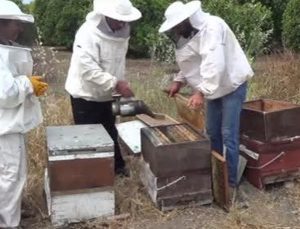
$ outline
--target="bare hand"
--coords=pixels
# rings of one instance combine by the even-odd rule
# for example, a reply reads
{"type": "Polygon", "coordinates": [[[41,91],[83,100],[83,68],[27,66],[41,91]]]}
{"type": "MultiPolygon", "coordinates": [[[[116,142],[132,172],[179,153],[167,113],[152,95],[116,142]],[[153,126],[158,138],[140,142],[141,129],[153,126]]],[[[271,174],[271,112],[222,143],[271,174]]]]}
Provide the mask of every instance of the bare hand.
{"type": "Polygon", "coordinates": [[[202,108],[202,107],[204,103],[204,97],[202,93],[198,91],[194,93],[189,99],[187,105],[189,107],[192,109],[202,108]]]}
{"type": "Polygon", "coordinates": [[[173,82],[172,83],[169,88],[164,91],[169,94],[167,95],[170,97],[174,97],[176,93],[177,94],[179,92],[182,86],[182,82],[175,81],[173,82]]]}
{"type": "Polygon", "coordinates": [[[130,88],[128,82],[123,80],[121,80],[117,82],[116,87],[116,89],[115,87],[117,93],[121,94],[123,98],[124,97],[127,98],[135,96],[134,95],[134,94],[130,88]]]}

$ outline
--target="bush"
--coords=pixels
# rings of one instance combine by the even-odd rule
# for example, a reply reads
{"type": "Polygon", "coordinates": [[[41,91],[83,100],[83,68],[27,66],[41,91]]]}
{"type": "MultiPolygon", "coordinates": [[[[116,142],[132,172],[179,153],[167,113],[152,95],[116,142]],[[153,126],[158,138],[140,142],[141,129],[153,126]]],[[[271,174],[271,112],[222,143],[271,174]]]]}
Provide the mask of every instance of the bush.
{"type": "Polygon", "coordinates": [[[34,8],[34,12],[40,32],[42,42],[46,45],[61,46],[71,47],[74,39],[75,34],[77,30],[80,26],[91,7],[92,2],[88,0],[36,0],[34,8]]]}
{"type": "Polygon", "coordinates": [[[157,43],[160,38],[158,36],[158,29],[163,20],[164,11],[173,0],[132,0],[134,6],[138,8],[142,12],[143,16],[140,20],[134,23],[132,30],[132,37],[130,43],[129,50],[132,55],[139,57],[149,57],[152,52],[152,47],[157,43]]]}
{"type": "Polygon", "coordinates": [[[40,34],[42,39],[42,42],[46,45],[57,45],[57,46],[61,45],[59,41],[58,42],[55,35],[56,31],[56,25],[61,16],[61,13],[63,8],[66,4],[68,0],[49,0],[47,4],[42,0],[38,1],[40,2],[36,2],[36,4],[41,3],[43,3],[42,4],[41,8],[39,8],[41,15],[37,16],[37,22],[40,30],[40,34]]]}
{"type": "Polygon", "coordinates": [[[86,0],[69,0],[63,9],[60,17],[55,28],[55,37],[56,43],[58,42],[63,46],[70,48],[72,47],[74,39],[76,32],[84,21],[85,19],[86,14],[90,11],[91,7],[92,7],[90,2],[86,0]]]}
{"type": "Polygon", "coordinates": [[[175,47],[174,43],[165,35],[156,33],[152,35],[153,37],[149,39],[156,42],[149,47],[150,49],[151,58],[156,61],[168,63],[174,63],[175,61],[175,47]]]}
{"type": "MultiPolygon", "coordinates": [[[[272,17],[274,29],[273,34],[271,39],[272,47],[282,47],[282,20],[283,14],[286,8],[287,4],[289,0],[255,0],[255,2],[259,2],[270,9],[272,13],[272,17]]],[[[237,0],[242,3],[245,3],[249,0],[237,0]]]]}
{"type": "Polygon", "coordinates": [[[283,41],[285,46],[290,49],[294,51],[299,52],[300,50],[300,17],[299,19],[300,11],[300,0],[290,0],[284,13],[283,18],[283,41]]]}

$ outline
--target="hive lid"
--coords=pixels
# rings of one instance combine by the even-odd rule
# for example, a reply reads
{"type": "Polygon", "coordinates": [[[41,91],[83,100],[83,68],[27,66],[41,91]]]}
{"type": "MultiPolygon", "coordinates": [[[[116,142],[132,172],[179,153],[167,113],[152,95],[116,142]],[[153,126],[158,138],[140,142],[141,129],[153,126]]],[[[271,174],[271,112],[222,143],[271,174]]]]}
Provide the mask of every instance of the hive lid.
{"type": "Polygon", "coordinates": [[[120,139],[123,141],[133,154],[137,154],[141,153],[141,131],[140,133],[141,128],[146,127],[146,125],[142,122],[138,120],[133,120],[135,121],[130,121],[117,124],[116,127],[118,131],[120,139]]]}
{"type": "Polygon", "coordinates": [[[161,126],[175,124],[179,123],[178,121],[165,114],[159,113],[154,113],[155,115],[155,117],[150,117],[149,115],[143,114],[136,115],[137,119],[140,120],[148,126],[150,127],[161,126]]]}
{"type": "Polygon", "coordinates": [[[76,151],[80,154],[81,151],[102,152],[114,152],[114,145],[113,141],[103,126],[99,124],[93,124],[91,125],[84,125],[62,126],[50,126],[46,127],[46,134],[48,151],[50,155],[56,154],[60,151],[64,152],[69,151],[76,151]]]}
{"type": "Polygon", "coordinates": [[[188,123],[196,129],[198,130],[202,130],[205,129],[205,116],[204,109],[192,109],[187,106],[188,98],[180,94],[176,94],[175,98],[175,102],[177,110],[178,115],[180,116],[183,121],[188,123]]]}

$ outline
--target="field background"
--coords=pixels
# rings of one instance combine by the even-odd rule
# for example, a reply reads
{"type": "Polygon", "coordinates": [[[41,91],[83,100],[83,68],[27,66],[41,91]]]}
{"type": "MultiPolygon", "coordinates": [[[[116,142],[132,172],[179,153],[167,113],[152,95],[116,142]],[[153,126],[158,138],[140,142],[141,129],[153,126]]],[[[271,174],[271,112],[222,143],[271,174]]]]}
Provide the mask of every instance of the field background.
{"type": "MultiPolygon", "coordinates": [[[[240,187],[248,197],[248,206],[236,204],[228,214],[213,204],[209,206],[193,208],[177,209],[163,214],[155,208],[138,178],[137,158],[125,157],[132,172],[131,178],[117,178],[115,187],[117,203],[117,214],[124,214],[129,213],[130,217],[123,220],[106,220],[102,219],[94,220],[83,223],[70,225],[66,228],[159,228],[163,229],[184,228],[295,228],[300,228],[300,182],[296,181],[269,187],[266,191],[259,191],[244,181],[240,187]]],[[[45,134],[45,127],[51,125],[65,125],[72,124],[72,118],[69,98],[63,89],[70,58],[70,52],[56,51],[50,48],[39,48],[35,57],[36,62],[35,73],[44,76],[51,86],[45,97],[41,98],[44,117],[44,122],[41,126],[29,133],[27,137],[28,155],[28,168],[29,172],[27,186],[24,194],[22,227],[27,228],[51,228],[47,213],[43,196],[43,174],[47,158],[45,134]]],[[[253,65],[255,76],[250,83],[248,99],[269,98],[284,100],[300,104],[300,58],[290,53],[276,54],[259,58],[253,65]]],[[[127,63],[127,76],[135,92],[137,98],[142,99],[156,112],[165,113],[176,118],[175,102],[165,96],[161,90],[167,83],[166,79],[176,71],[178,67],[171,65],[163,65],[144,59],[129,59],[127,63]]]]}

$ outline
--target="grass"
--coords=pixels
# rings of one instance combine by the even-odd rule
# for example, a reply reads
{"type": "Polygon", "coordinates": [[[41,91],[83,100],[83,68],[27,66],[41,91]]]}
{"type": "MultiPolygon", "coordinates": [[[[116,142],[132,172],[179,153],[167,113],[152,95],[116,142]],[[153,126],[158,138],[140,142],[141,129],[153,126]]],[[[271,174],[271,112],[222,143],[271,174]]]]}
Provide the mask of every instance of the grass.
{"type": "MultiPolygon", "coordinates": [[[[69,228],[297,228],[300,224],[298,216],[300,212],[300,185],[296,182],[292,188],[287,189],[283,187],[273,188],[267,192],[261,192],[252,188],[250,208],[245,209],[235,206],[230,213],[226,214],[215,205],[197,208],[179,209],[162,214],[151,202],[139,180],[137,158],[128,157],[126,159],[132,171],[132,177],[123,179],[117,178],[115,187],[117,202],[117,213],[130,213],[130,218],[123,221],[109,221],[101,219],[69,226],[69,228]]],[[[29,175],[26,189],[24,195],[24,206],[25,212],[32,212],[32,216],[21,221],[25,228],[51,228],[47,215],[43,197],[43,172],[47,164],[46,160],[47,156],[45,133],[45,127],[52,125],[67,125],[72,124],[72,117],[69,98],[62,89],[68,63],[65,52],[54,61],[50,58],[57,58],[46,52],[37,58],[41,63],[36,70],[37,74],[45,73],[50,84],[50,89],[45,97],[41,98],[44,117],[43,124],[29,133],[27,138],[29,175]]],[[[260,58],[254,67],[256,74],[249,86],[248,100],[262,97],[285,100],[300,104],[300,57],[287,52],[287,54],[274,55],[260,58]]],[[[173,117],[177,116],[174,102],[166,97],[161,89],[165,87],[167,80],[161,80],[173,71],[173,67],[158,65],[147,60],[130,60],[127,74],[137,98],[142,99],[155,111],[168,114],[173,117]]]]}

